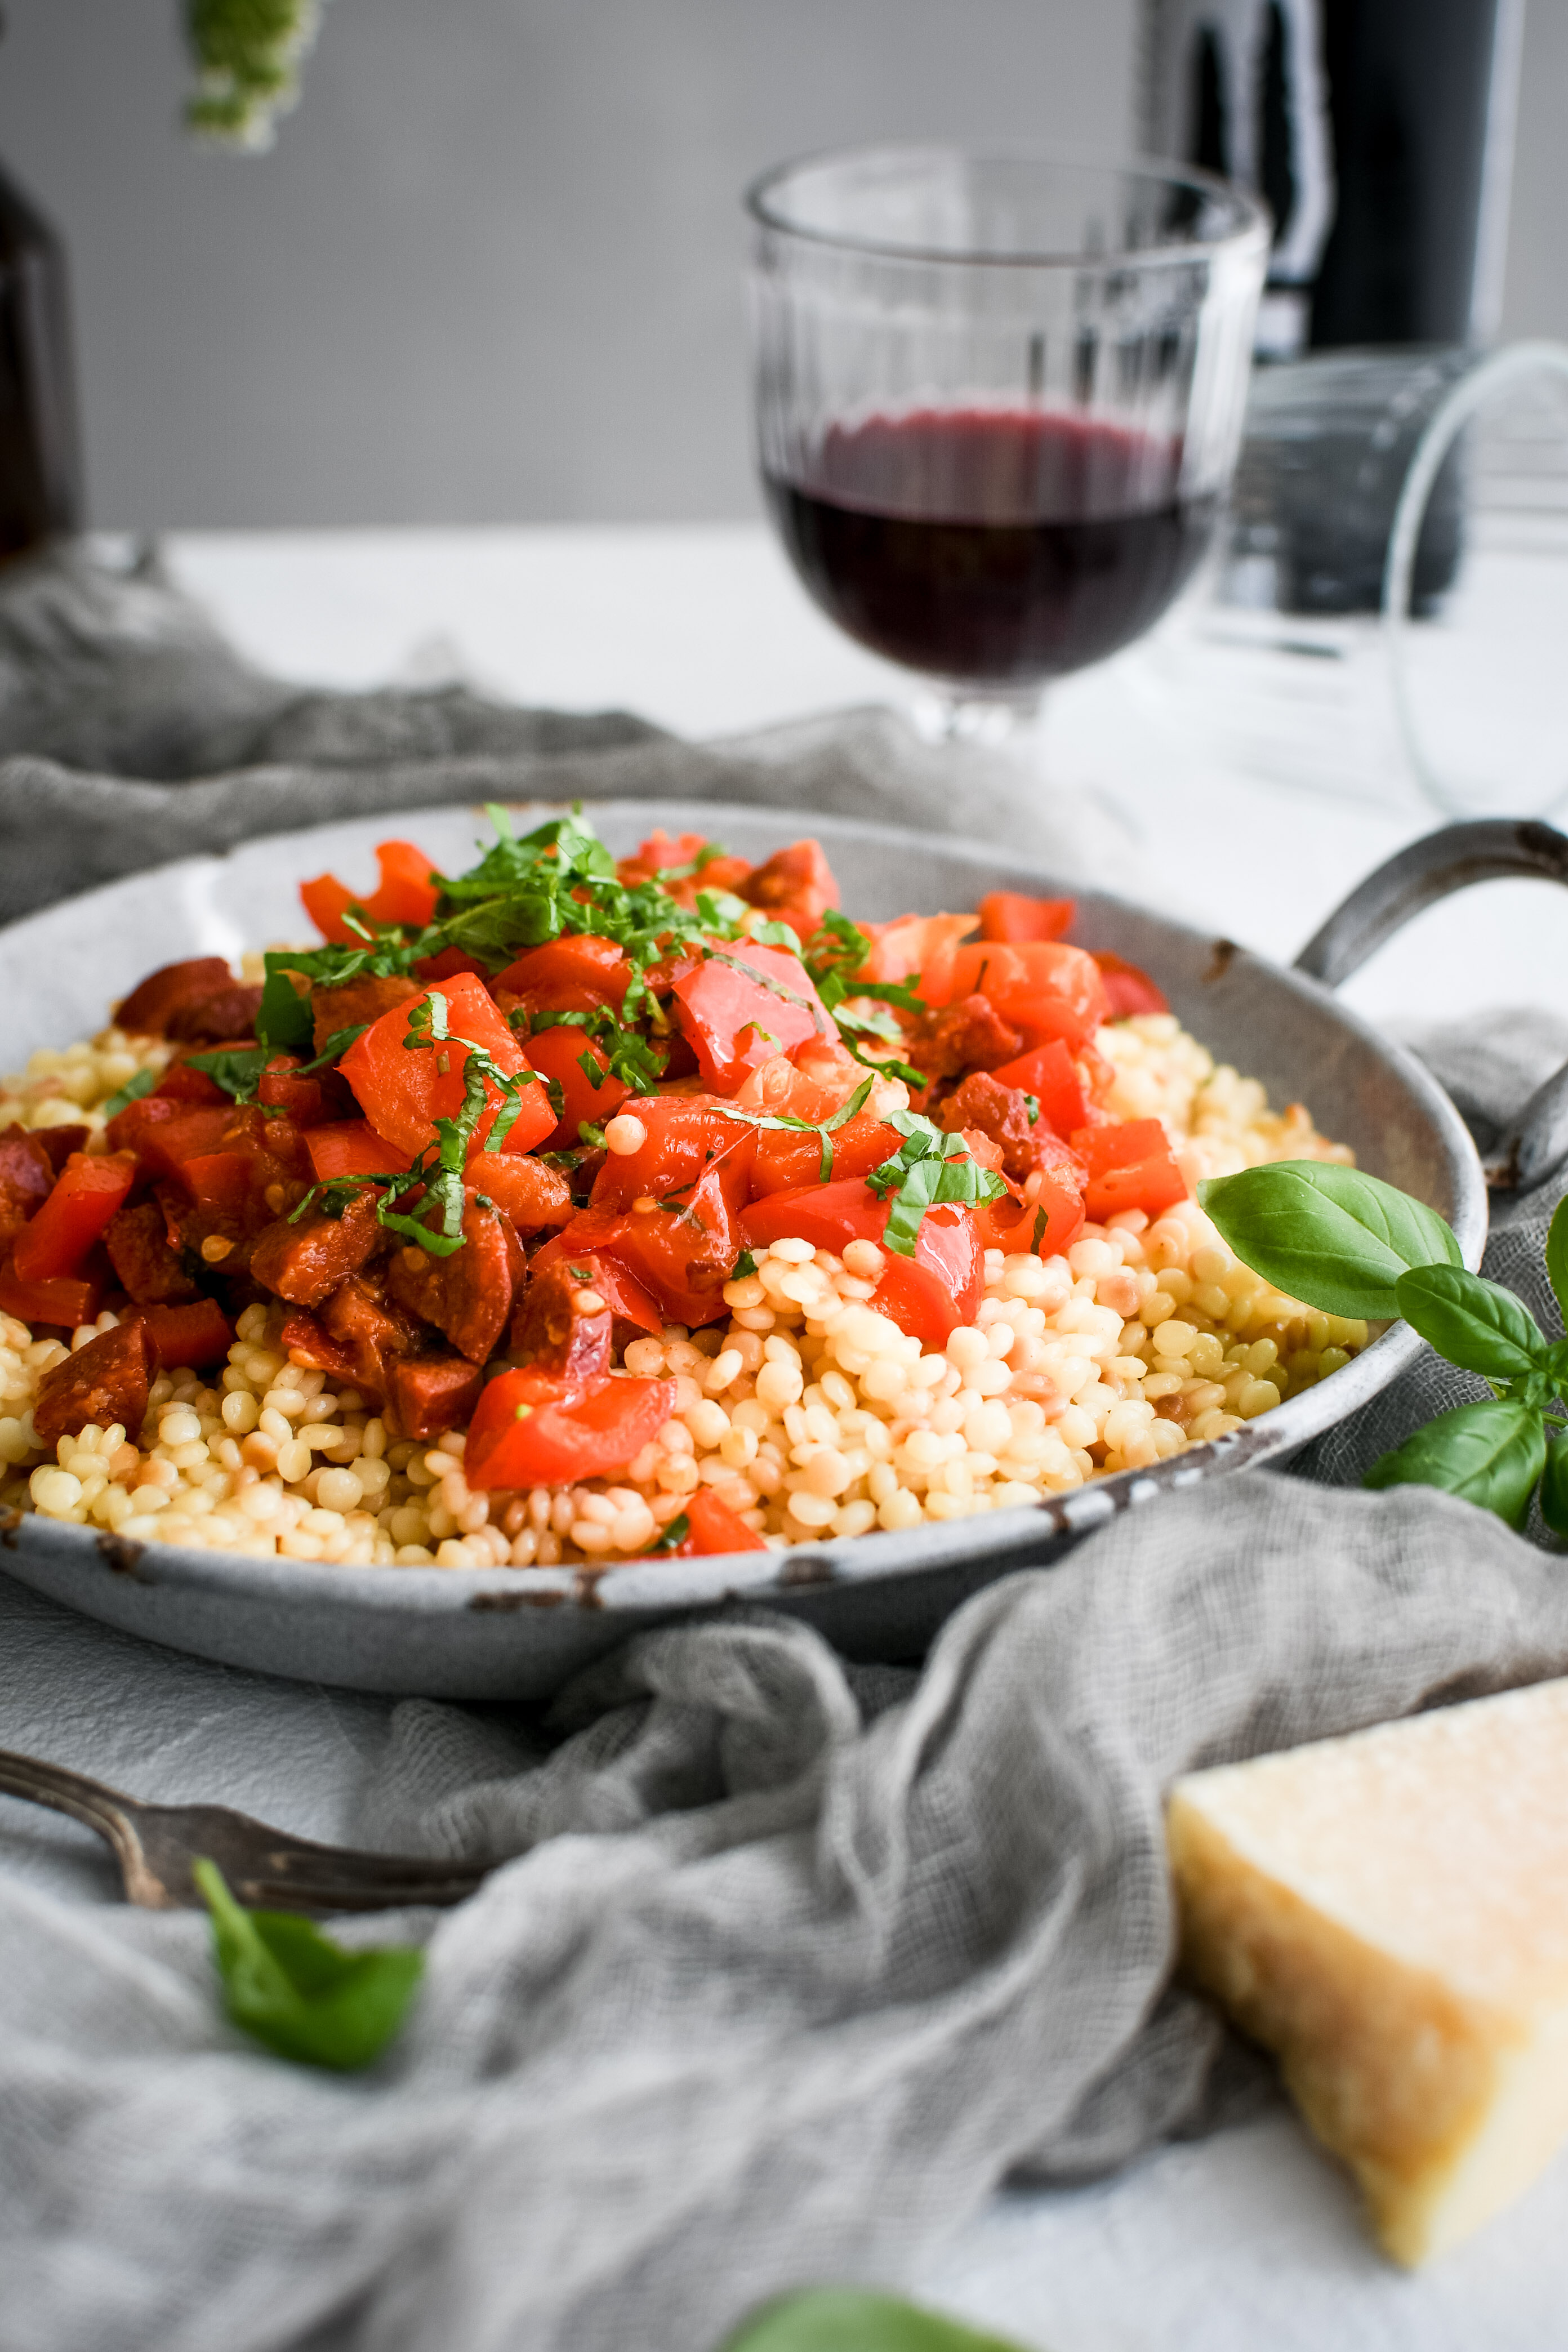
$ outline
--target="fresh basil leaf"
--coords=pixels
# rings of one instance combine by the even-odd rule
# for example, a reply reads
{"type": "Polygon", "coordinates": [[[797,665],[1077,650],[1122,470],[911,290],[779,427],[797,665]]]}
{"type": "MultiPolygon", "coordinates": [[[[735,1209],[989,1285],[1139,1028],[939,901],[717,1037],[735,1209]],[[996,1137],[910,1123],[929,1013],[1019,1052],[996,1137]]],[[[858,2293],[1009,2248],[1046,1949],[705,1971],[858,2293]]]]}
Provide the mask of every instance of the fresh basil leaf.
{"type": "Polygon", "coordinates": [[[1522,1302],[1511,1292],[1460,1266],[1437,1265],[1416,1267],[1400,1276],[1394,1286],[1398,1313],[1449,1362],[1495,1381],[1512,1381],[1545,1370],[1549,1344],[1522,1302]]]}
{"type": "Polygon", "coordinates": [[[658,1537],[648,1548],[648,1557],[671,1553],[687,1538],[690,1531],[689,1515],[680,1512],[668,1523],[658,1537]]]}
{"type": "Polygon", "coordinates": [[[188,1065],[202,1071],[236,1101],[242,1104],[252,1101],[273,1049],[263,1045],[188,1055],[188,1065]]]}
{"type": "Polygon", "coordinates": [[[1392,1319],[1399,1314],[1394,1288],[1401,1275],[1416,1266],[1462,1263],[1452,1230],[1434,1210],[1379,1179],[1334,1163],[1287,1160],[1200,1182],[1198,1199],[1227,1245],[1244,1264],[1283,1293],[1323,1312],[1363,1319],[1392,1319]]]}
{"type": "Polygon", "coordinates": [[[1380,1458],[1366,1474],[1363,1486],[1376,1492],[1408,1483],[1436,1486],[1493,1512],[1517,1529],[1524,1524],[1531,1495],[1546,1464],[1547,1445],[1540,1412],[1512,1399],[1469,1403],[1442,1414],[1414,1433],[1402,1446],[1380,1458]]]}
{"type": "Polygon", "coordinates": [[[1545,1261],[1548,1276],[1564,1318],[1568,1320],[1568,1195],[1564,1195],[1554,1211],[1548,1232],[1545,1253],[1545,1261]]]}
{"type": "Polygon", "coordinates": [[[100,1106],[106,1118],[111,1118],[133,1101],[142,1099],[150,1094],[158,1082],[161,1073],[151,1067],[137,1070],[125,1084],[100,1106]]]}
{"type": "Polygon", "coordinates": [[[1545,1466],[1540,1486],[1542,1514],[1548,1527],[1559,1536],[1568,1538],[1568,1436],[1557,1435],[1548,1443],[1545,1466]]]}
{"type": "Polygon", "coordinates": [[[399,2031],[424,1971],[424,1953],[412,1947],[388,1947],[348,1951],[297,1914],[247,1909],[235,1899],[215,1863],[203,1858],[193,1864],[192,1874],[211,1914],[215,1960],[223,1987],[226,2011],[233,2022],[281,2057],[338,2071],[354,2071],[372,2064],[399,2031]]]}
{"type": "Polygon", "coordinates": [[[853,2290],[826,2288],[785,2295],[751,2315],[721,2347],[721,2352],[1021,2352],[1018,2347],[991,2334],[979,2332],[952,2318],[892,2297],[853,2290]]]}
{"type": "Polygon", "coordinates": [[[271,955],[267,958],[267,975],[256,1024],[258,1038],[273,1051],[295,1052],[309,1047],[313,1036],[313,1023],[309,996],[299,993],[289,977],[289,971],[271,955]]]}
{"type": "Polygon", "coordinates": [[[757,1263],[752,1252],[748,1249],[742,1249],[738,1259],[731,1279],[741,1279],[755,1276],[757,1269],[757,1263]]]}

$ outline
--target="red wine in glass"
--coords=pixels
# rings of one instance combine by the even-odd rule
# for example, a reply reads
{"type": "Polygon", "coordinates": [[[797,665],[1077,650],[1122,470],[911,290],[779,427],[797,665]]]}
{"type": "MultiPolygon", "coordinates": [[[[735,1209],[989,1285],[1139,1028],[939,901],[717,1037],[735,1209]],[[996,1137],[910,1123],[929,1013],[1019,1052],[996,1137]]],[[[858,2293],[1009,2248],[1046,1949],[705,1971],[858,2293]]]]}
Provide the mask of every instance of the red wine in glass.
{"type": "Polygon", "coordinates": [[[898,664],[949,680],[1020,692],[1111,654],[1149,628],[1188,579],[1206,546],[1218,509],[1217,496],[1183,497],[1179,486],[1181,445],[1096,421],[1035,409],[925,409],[828,428],[805,480],[763,475],[773,518],[799,573],[821,607],[853,637],[898,664]]]}

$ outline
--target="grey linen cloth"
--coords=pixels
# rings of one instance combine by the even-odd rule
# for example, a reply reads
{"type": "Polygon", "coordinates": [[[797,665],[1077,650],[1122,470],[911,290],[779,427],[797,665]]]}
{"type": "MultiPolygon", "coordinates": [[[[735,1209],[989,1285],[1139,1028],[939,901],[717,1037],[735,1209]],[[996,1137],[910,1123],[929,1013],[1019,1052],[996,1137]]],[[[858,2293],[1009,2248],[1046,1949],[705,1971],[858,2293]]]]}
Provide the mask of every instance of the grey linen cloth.
{"type": "MultiPolygon", "coordinates": [[[[513,1856],[457,1912],[345,1924],[346,1941],[423,1940],[429,1978],[404,2037],[368,2075],[340,2080],[282,2064],[242,2041],[217,2011],[202,1920],[127,1909],[83,1834],[0,1800],[0,2352],[706,2352],[753,2302],[792,2283],[896,2278],[1008,2174],[1072,2179],[1244,2108],[1257,2081],[1210,2011],[1171,1983],[1172,1921],[1159,1805],[1173,1775],[1568,1668],[1568,1588],[1558,1559],[1447,1496],[1330,1491],[1469,1384],[1426,1359],[1350,1430],[1321,1441],[1299,1478],[1247,1474],[1119,1519],[1053,1570],[1019,1572],[976,1596],[945,1628],[922,1672],[846,1666],[811,1630],[755,1607],[640,1637],[569,1689],[551,1717],[308,1690],[174,1656],[84,1622],[0,1579],[0,1738],[171,1800],[219,1796],[314,1834],[414,1851],[513,1856]]],[[[694,766],[746,797],[746,760],[671,744],[626,719],[565,721],[444,697],[301,698],[247,672],[150,573],[113,583],[71,567],[39,572],[0,618],[0,806],[13,909],[182,848],[221,845],[257,825],[371,808],[493,790],[646,789],[691,790],[694,766]],[[48,839],[84,793],[103,837],[64,856],[48,839]],[[125,599],[145,597],[141,656],[125,599]]],[[[846,805],[897,739],[865,720],[752,765],[765,797],[846,805]]],[[[1488,1259],[1558,1329],[1539,1274],[1546,1202],[1525,1203],[1488,1259]]],[[[1521,1066],[1473,1051],[1469,1115],[1504,1118],[1553,1046],[1546,1034],[1521,1066]]]]}

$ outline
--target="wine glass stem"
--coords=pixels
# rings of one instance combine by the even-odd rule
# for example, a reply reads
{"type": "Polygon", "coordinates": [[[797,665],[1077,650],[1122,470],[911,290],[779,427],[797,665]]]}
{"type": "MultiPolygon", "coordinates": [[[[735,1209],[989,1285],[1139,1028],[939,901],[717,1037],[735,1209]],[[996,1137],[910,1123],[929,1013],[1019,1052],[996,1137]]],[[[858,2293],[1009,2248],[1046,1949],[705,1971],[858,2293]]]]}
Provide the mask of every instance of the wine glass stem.
{"type": "Polygon", "coordinates": [[[1034,686],[1012,691],[979,692],[957,685],[946,688],[932,688],[916,697],[911,711],[917,731],[928,741],[998,745],[1005,742],[1037,720],[1043,690],[1034,686]]]}

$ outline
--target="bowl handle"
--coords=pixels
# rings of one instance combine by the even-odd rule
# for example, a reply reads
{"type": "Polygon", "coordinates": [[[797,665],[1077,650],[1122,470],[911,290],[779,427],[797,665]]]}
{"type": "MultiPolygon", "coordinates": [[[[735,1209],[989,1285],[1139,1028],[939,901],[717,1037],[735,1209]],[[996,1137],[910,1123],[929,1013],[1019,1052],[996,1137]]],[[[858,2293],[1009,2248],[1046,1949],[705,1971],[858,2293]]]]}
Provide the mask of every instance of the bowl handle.
{"type": "MultiPolygon", "coordinates": [[[[1568,885],[1568,836],[1538,821],[1479,820],[1451,824],[1410,845],[1372,873],[1338,908],[1298,956],[1295,968],[1332,988],[1342,983],[1413,916],[1461,888],[1484,880],[1510,877],[1541,878],[1568,885]]],[[[1483,1164],[1489,1188],[1504,1192],[1531,1191],[1568,1160],[1568,1064],[1543,1083],[1522,1108],[1516,1125],[1483,1164]]]]}

